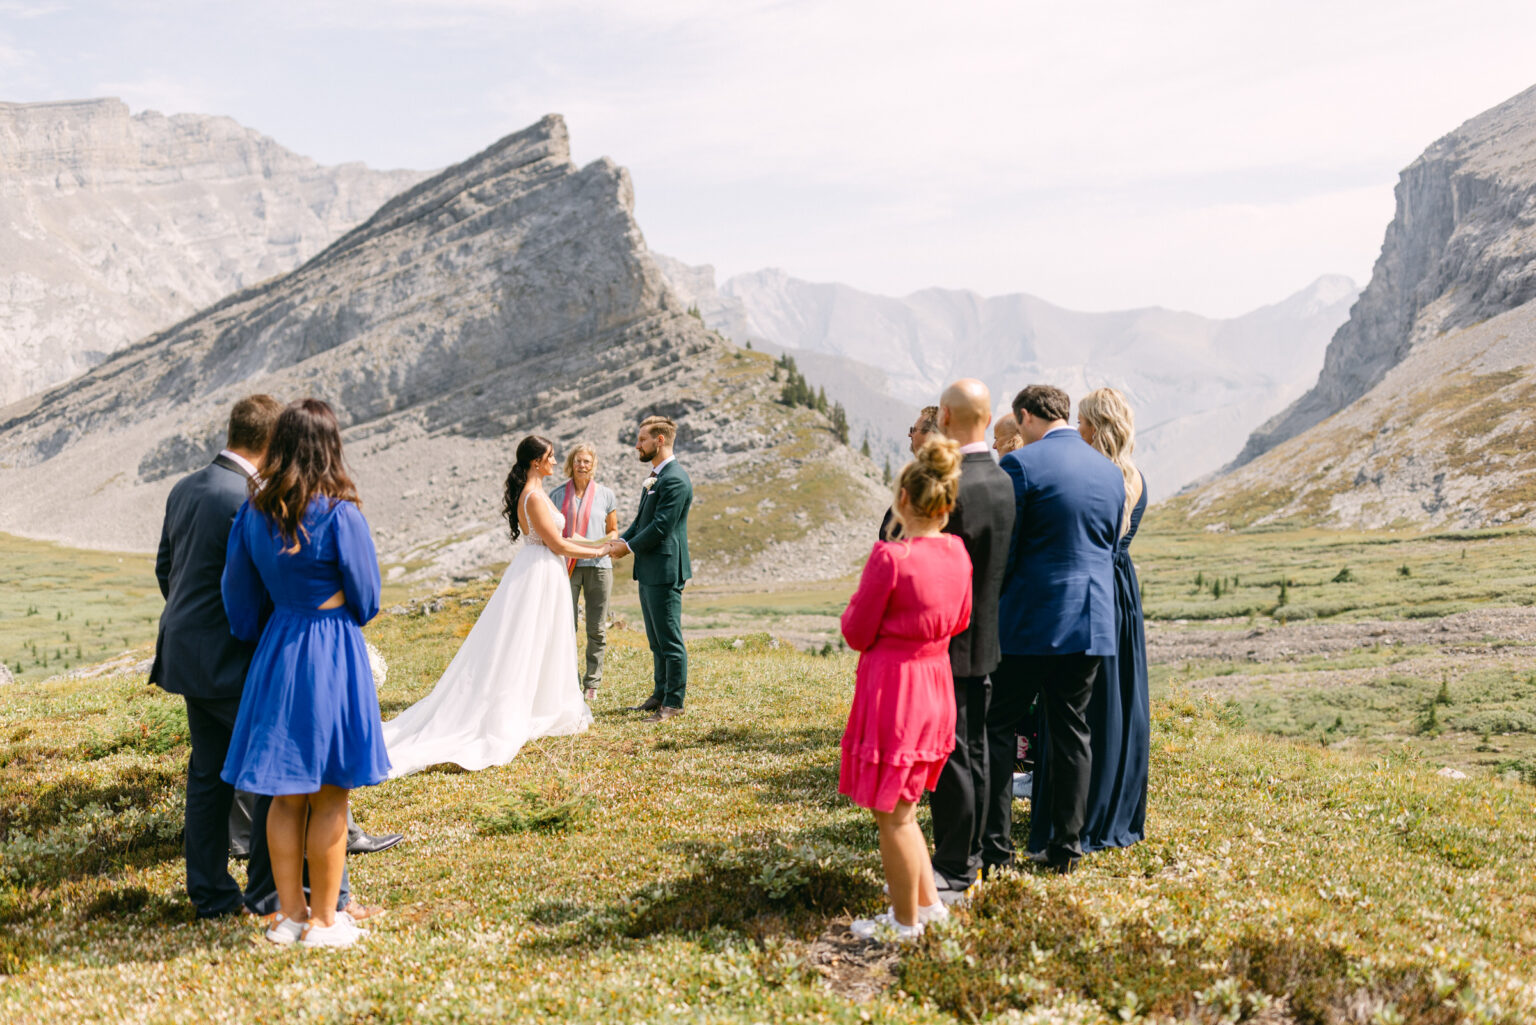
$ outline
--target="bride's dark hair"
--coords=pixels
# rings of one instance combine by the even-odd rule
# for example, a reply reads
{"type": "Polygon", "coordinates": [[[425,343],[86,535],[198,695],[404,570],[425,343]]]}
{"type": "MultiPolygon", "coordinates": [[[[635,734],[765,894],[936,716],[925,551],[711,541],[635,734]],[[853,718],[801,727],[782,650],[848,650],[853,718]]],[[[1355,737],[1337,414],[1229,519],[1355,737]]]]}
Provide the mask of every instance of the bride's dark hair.
{"type": "Polygon", "coordinates": [[[541,436],[529,435],[520,442],[516,450],[516,461],[506,479],[503,512],[509,522],[512,541],[517,541],[522,533],[518,518],[518,507],[520,496],[527,482],[529,467],[554,449],[552,442],[541,436]]]}

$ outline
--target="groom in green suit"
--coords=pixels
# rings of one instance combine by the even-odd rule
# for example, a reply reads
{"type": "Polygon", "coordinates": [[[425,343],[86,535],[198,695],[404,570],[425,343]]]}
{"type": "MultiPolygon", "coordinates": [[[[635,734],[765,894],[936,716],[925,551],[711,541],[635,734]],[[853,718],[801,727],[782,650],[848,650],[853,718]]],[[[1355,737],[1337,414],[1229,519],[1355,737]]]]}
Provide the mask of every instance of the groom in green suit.
{"type": "Polygon", "coordinates": [[[644,623],[653,658],[654,691],[648,699],[631,710],[651,711],[647,722],[662,722],[682,713],[687,681],[687,655],[681,629],[681,598],[685,583],[691,576],[687,531],[687,518],[693,496],[690,478],[672,455],[678,426],[671,418],[650,415],[640,424],[635,450],[639,459],[652,465],[651,475],[645,480],[635,520],[608,548],[613,556],[635,555],[633,577],[637,582],[644,623]]]}

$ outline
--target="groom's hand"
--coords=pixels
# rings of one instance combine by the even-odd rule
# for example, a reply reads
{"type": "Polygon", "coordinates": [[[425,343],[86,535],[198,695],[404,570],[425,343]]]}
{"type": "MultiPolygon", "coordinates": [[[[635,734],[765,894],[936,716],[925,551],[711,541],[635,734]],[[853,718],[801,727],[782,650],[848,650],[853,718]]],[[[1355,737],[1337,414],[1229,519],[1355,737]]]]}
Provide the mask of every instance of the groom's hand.
{"type": "Polygon", "coordinates": [[[608,550],[609,555],[613,558],[621,559],[631,554],[628,545],[623,540],[617,539],[608,542],[606,546],[608,550]]]}

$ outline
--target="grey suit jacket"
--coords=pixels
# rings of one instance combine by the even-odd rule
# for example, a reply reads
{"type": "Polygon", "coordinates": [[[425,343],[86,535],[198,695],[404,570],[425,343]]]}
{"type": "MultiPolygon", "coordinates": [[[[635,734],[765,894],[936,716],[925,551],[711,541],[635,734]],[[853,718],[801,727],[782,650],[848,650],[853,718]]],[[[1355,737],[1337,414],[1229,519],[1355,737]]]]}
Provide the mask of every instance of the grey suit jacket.
{"type": "Polygon", "coordinates": [[[179,481],[168,496],[155,570],[166,605],[161,616],[151,681],[171,693],[206,699],[240,697],[254,646],[233,638],[222,600],[221,583],[230,529],[235,516],[247,496],[247,476],[241,467],[221,455],[211,464],[179,481]]]}
{"type": "Polygon", "coordinates": [[[1007,564],[1016,513],[1012,482],[1007,473],[994,462],[990,452],[970,452],[962,457],[958,502],[944,530],[962,538],[972,563],[972,614],[968,629],[950,640],[951,670],[956,677],[983,677],[994,671],[1000,662],[1001,652],[998,629],[998,604],[1007,564]]]}

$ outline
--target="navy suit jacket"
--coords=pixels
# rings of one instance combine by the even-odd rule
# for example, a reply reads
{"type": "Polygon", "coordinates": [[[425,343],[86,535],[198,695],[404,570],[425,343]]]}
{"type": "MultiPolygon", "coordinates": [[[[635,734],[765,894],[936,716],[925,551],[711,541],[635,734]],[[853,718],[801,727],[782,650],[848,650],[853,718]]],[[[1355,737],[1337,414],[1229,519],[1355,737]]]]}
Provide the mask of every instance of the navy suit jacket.
{"type": "Polygon", "coordinates": [[[1001,467],[1012,478],[1016,513],[1010,565],[999,604],[999,629],[1002,652],[1009,655],[1114,654],[1116,647],[1113,560],[1125,498],[1124,482],[1120,469],[1071,430],[1059,430],[1002,458],[1001,467]]]}
{"type": "Polygon", "coordinates": [[[255,645],[233,637],[223,601],[221,583],[232,522],[247,496],[247,475],[238,465],[221,455],[211,464],[178,482],[169,494],[156,563],[156,575],[166,604],[162,613],[150,681],[169,692],[204,699],[240,698],[255,645]]]}

